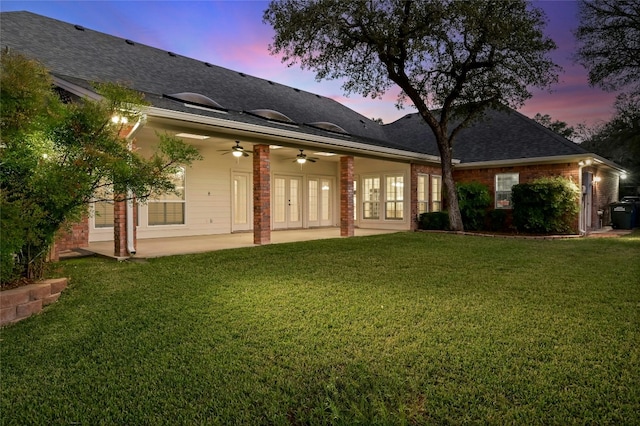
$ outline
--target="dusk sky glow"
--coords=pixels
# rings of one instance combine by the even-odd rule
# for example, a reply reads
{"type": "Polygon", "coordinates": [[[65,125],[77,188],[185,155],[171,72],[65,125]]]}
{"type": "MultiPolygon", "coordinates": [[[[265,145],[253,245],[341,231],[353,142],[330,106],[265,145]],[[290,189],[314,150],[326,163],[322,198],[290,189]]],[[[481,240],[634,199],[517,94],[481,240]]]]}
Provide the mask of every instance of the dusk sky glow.
{"type": "MultiPolygon", "coordinates": [[[[381,99],[363,98],[359,95],[345,96],[339,81],[316,81],[314,73],[300,70],[299,65],[290,68],[268,53],[268,46],[273,38],[273,29],[262,21],[262,14],[268,5],[267,1],[10,1],[1,0],[0,11],[24,10],[113,35],[248,74],[332,98],[369,118],[382,118],[386,124],[415,111],[409,104],[399,111],[395,106],[397,91],[392,90],[381,99]]],[[[559,47],[552,54],[553,60],[563,68],[558,84],[551,87],[551,91],[534,91],[534,95],[519,112],[531,117],[539,112],[572,125],[585,123],[589,126],[611,119],[616,94],[589,87],[586,69],[572,61],[577,46],[572,32],[577,26],[577,1],[539,1],[534,4],[542,8],[548,16],[547,33],[559,47]]]]}

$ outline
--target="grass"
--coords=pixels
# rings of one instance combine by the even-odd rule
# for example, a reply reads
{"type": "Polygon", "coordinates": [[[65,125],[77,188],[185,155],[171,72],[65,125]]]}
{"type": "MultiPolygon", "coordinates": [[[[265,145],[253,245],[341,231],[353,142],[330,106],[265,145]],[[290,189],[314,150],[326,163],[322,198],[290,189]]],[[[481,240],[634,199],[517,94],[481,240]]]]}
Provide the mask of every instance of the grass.
{"type": "Polygon", "coordinates": [[[640,424],[640,231],[631,236],[611,239],[515,240],[439,234],[411,233],[276,245],[150,260],[146,263],[117,263],[96,258],[64,261],[57,275],[71,276],[71,284],[59,300],[42,314],[1,330],[0,387],[2,424],[16,424],[410,424],[640,424]]]}

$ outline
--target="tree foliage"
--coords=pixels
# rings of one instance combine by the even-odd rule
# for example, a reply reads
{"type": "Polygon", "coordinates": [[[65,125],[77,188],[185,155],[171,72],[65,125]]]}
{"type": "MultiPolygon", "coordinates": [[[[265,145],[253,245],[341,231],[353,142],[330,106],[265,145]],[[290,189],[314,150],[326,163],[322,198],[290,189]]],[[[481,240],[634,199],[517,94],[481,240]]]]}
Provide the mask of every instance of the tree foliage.
{"type": "Polygon", "coordinates": [[[458,1],[427,0],[421,1],[383,0],[376,1],[300,0],[272,1],[264,14],[264,20],[272,25],[276,34],[270,49],[273,54],[282,54],[282,60],[290,66],[298,62],[302,67],[315,70],[317,79],[343,79],[345,91],[375,98],[380,96],[394,84],[401,88],[398,107],[410,101],[434,133],[440,153],[444,187],[447,194],[452,230],[463,229],[452,171],[452,151],[455,138],[459,131],[481,116],[485,108],[519,107],[530,95],[530,87],[544,87],[557,80],[557,67],[546,55],[556,44],[543,35],[544,17],[542,11],[532,7],[523,0],[505,2],[480,0],[458,1]]]}
{"type": "Polygon", "coordinates": [[[0,198],[2,214],[0,261],[2,283],[21,275],[29,279],[38,278],[49,247],[59,230],[66,222],[80,219],[98,188],[112,186],[117,194],[131,194],[141,200],[153,195],[175,190],[170,178],[179,165],[186,165],[200,158],[198,152],[178,139],[165,135],[159,135],[160,143],[157,151],[148,159],[130,149],[130,141],[125,136],[140,117],[140,107],[145,104],[140,94],[116,85],[98,85],[95,90],[103,96],[101,100],[84,99],[75,103],[64,103],[53,88],[52,80],[44,66],[13,51],[3,50],[1,60],[0,102],[2,142],[0,146],[0,198]],[[116,124],[113,120],[114,116],[119,117],[116,124]]]}
{"type": "Polygon", "coordinates": [[[484,222],[487,211],[491,204],[491,199],[488,187],[478,182],[470,182],[466,183],[457,183],[457,190],[461,214],[465,229],[472,230],[481,230],[484,226],[484,222]]]}
{"type": "Polygon", "coordinates": [[[587,139],[580,144],[586,149],[613,161],[622,166],[631,172],[626,181],[622,181],[621,195],[636,195],[640,184],[640,94],[630,95],[621,93],[614,104],[615,112],[613,118],[608,122],[595,128],[587,139]]]}
{"type": "Polygon", "coordinates": [[[577,58],[589,71],[589,78],[590,84],[611,91],[627,88],[631,92],[640,93],[640,42],[640,3],[636,0],[582,0],[580,4],[580,24],[575,34],[580,44],[577,54],[577,58]]]}
{"type": "Polygon", "coordinates": [[[565,122],[558,120],[553,120],[549,114],[542,115],[541,113],[537,113],[533,118],[534,121],[554,132],[568,139],[572,139],[576,135],[576,131],[574,127],[570,126],[565,122]]]}

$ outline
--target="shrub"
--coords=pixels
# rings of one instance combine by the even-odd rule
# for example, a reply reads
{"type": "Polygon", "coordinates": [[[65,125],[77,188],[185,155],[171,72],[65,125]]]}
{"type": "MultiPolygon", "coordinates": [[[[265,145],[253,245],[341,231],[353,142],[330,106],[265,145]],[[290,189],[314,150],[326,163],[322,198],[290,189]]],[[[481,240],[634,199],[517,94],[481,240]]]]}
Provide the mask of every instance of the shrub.
{"type": "Polygon", "coordinates": [[[522,232],[551,234],[556,233],[570,233],[575,232],[575,220],[579,210],[577,200],[579,193],[577,186],[569,180],[561,177],[542,178],[530,183],[519,184],[512,187],[513,217],[514,224],[518,230],[522,232]]]}
{"type": "Polygon", "coordinates": [[[509,230],[509,210],[505,209],[494,209],[489,211],[487,215],[488,221],[488,230],[496,232],[505,232],[509,230]]]}
{"type": "Polygon", "coordinates": [[[491,204],[488,187],[477,182],[471,182],[469,183],[461,183],[456,185],[460,210],[464,227],[466,230],[481,230],[484,226],[484,221],[487,210],[491,204]]]}
{"type": "Polygon", "coordinates": [[[450,225],[448,212],[444,211],[439,212],[434,212],[424,213],[420,214],[419,221],[419,228],[426,230],[448,230],[450,225]]]}

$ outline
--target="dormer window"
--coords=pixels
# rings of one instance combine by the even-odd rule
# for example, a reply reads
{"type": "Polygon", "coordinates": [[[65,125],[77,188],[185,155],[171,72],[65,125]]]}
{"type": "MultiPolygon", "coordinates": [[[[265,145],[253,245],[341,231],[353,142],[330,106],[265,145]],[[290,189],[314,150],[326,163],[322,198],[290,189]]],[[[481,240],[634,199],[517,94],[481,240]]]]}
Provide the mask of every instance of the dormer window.
{"type": "Polygon", "coordinates": [[[198,93],[190,92],[183,92],[162,96],[175,101],[180,101],[197,106],[216,109],[225,111],[227,110],[218,103],[212,99],[204,95],[198,93]]]}

